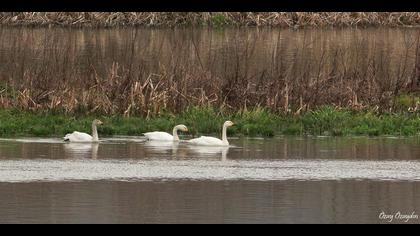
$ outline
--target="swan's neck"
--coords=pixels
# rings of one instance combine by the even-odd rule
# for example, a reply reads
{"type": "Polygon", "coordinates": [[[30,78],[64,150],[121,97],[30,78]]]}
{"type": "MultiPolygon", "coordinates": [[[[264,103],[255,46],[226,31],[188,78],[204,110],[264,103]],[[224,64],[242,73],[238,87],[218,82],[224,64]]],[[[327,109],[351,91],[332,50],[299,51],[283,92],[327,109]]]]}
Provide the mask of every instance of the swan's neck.
{"type": "Polygon", "coordinates": [[[222,141],[225,145],[229,145],[229,143],[227,139],[227,126],[225,125],[223,125],[222,134],[222,141]]]}
{"type": "Polygon", "coordinates": [[[95,142],[99,141],[98,137],[97,126],[94,124],[92,124],[92,134],[93,140],[91,140],[95,142]]]}
{"type": "Polygon", "coordinates": [[[179,138],[177,133],[178,129],[177,125],[176,127],[173,128],[173,140],[175,141],[179,141],[179,138]]]}

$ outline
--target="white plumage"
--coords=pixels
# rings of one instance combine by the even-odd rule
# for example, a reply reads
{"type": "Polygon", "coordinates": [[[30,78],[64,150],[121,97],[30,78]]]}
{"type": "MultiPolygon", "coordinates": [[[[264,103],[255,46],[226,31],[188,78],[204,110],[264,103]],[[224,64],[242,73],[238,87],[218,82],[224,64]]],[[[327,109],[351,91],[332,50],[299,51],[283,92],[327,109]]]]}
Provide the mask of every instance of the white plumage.
{"type": "Polygon", "coordinates": [[[173,128],[173,135],[169,134],[169,133],[157,131],[144,133],[144,135],[148,140],[159,141],[179,141],[179,138],[177,132],[179,130],[186,132],[189,129],[184,125],[178,125],[173,128]]]}
{"type": "Polygon", "coordinates": [[[76,131],[72,132],[74,133],[68,134],[64,137],[65,142],[66,141],[75,142],[91,142],[93,141],[93,137],[90,135],[89,134],[76,131]]]}
{"type": "Polygon", "coordinates": [[[150,132],[144,133],[145,137],[149,140],[153,140],[168,141],[173,141],[174,139],[173,135],[169,135],[171,134],[164,132],[156,131],[154,132],[150,132]]]}
{"type": "Polygon", "coordinates": [[[95,119],[92,123],[92,135],[90,135],[86,133],[75,131],[72,133],[66,135],[65,134],[64,141],[77,142],[99,142],[97,130],[97,125],[102,125],[103,123],[102,121],[98,120],[95,119]]]}
{"type": "Polygon", "coordinates": [[[222,139],[214,138],[216,137],[201,136],[201,137],[189,140],[188,142],[195,145],[208,146],[229,146],[229,143],[227,139],[227,135],[226,132],[227,128],[233,125],[234,125],[234,123],[230,121],[226,121],[223,125],[222,135],[222,139]]]}
{"type": "Polygon", "coordinates": [[[202,136],[201,137],[189,140],[188,142],[192,144],[198,145],[209,146],[227,146],[230,145],[223,142],[223,141],[219,139],[214,137],[202,136]]]}

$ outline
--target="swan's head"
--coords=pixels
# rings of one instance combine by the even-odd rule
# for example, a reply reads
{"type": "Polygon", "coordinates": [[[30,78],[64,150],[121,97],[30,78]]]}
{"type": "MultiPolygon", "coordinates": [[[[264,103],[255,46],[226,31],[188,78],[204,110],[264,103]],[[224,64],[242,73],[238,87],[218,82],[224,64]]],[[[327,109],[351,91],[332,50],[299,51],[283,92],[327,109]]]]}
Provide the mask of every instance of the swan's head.
{"type": "Polygon", "coordinates": [[[188,128],[184,125],[180,124],[182,125],[178,125],[176,126],[178,130],[180,130],[184,132],[188,132],[188,128]]]}
{"type": "Polygon", "coordinates": [[[224,124],[224,126],[229,127],[234,125],[235,124],[231,121],[226,121],[224,124]]]}
{"type": "Polygon", "coordinates": [[[103,122],[97,119],[96,118],[93,122],[94,125],[102,125],[103,123],[103,122]]]}

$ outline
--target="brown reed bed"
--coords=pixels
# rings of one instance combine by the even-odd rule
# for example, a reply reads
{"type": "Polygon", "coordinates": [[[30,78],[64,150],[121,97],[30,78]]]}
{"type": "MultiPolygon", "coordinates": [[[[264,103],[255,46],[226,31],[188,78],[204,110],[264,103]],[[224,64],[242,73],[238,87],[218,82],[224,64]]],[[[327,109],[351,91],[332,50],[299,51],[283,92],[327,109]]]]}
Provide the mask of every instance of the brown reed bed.
{"type": "Polygon", "coordinates": [[[164,27],[187,26],[211,26],[220,27],[228,25],[233,26],[264,26],[281,27],[285,28],[290,27],[294,28],[299,27],[322,27],[335,26],[339,27],[356,26],[362,27],[371,26],[389,26],[393,27],[402,26],[418,26],[420,23],[420,12],[0,12],[0,25],[17,26],[24,25],[29,26],[48,26],[53,25],[79,27],[103,27],[126,26],[160,26],[164,27]]]}
{"type": "Polygon", "coordinates": [[[397,42],[391,38],[388,43],[371,39],[369,34],[354,37],[351,41],[336,40],[332,42],[319,40],[309,32],[288,36],[283,31],[267,34],[233,31],[231,36],[209,31],[184,30],[180,31],[126,30],[116,36],[109,37],[103,32],[81,32],[80,37],[74,32],[66,33],[59,29],[54,33],[48,30],[27,31],[23,29],[15,29],[14,33],[0,31],[0,47],[9,53],[0,53],[0,107],[34,111],[54,111],[70,113],[89,113],[136,115],[147,117],[168,112],[179,113],[192,106],[214,107],[229,111],[242,111],[254,107],[263,107],[274,112],[298,114],[322,105],[332,105],[336,107],[348,107],[355,110],[370,109],[377,111],[404,110],[419,111],[420,65],[419,31],[404,32],[397,42]],[[266,48],[265,54],[260,54],[266,41],[258,38],[271,36],[273,47],[266,48]],[[219,44],[213,41],[215,36],[228,39],[219,44]],[[402,96],[411,95],[398,100],[402,96]]]}

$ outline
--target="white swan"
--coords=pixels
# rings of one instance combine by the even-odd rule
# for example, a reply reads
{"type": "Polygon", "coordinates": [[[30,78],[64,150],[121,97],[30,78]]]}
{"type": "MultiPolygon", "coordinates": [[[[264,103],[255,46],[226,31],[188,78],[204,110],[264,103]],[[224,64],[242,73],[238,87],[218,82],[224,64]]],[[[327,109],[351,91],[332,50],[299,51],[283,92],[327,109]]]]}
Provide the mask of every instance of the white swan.
{"type": "Polygon", "coordinates": [[[149,140],[162,141],[179,141],[179,138],[177,132],[179,130],[186,132],[188,131],[188,128],[184,125],[180,124],[182,125],[178,125],[173,128],[173,135],[169,134],[170,133],[156,131],[154,132],[150,132],[144,133],[145,137],[149,140]]]}
{"type": "Polygon", "coordinates": [[[77,142],[99,142],[97,129],[97,125],[102,125],[103,123],[102,121],[95,119],[92,123],[92,136],[86,133],[76,131],[72,132],[74,133],[68,134],[64,137],[64,141],[77,142]]]}
{"type": "Polygon", "coordinates": [[[202,136],[198,138],[192,139],[188,141],[189,143],[197,145],[210,146],[229,146],[229,143],[227,139],[227,135],[226,132],[227,128],[234,125],[234,123],[230,121],[226,121],[223,125],[222,136],[222,140],[221,140],[217,138],[205,136],[202,136]]]}

